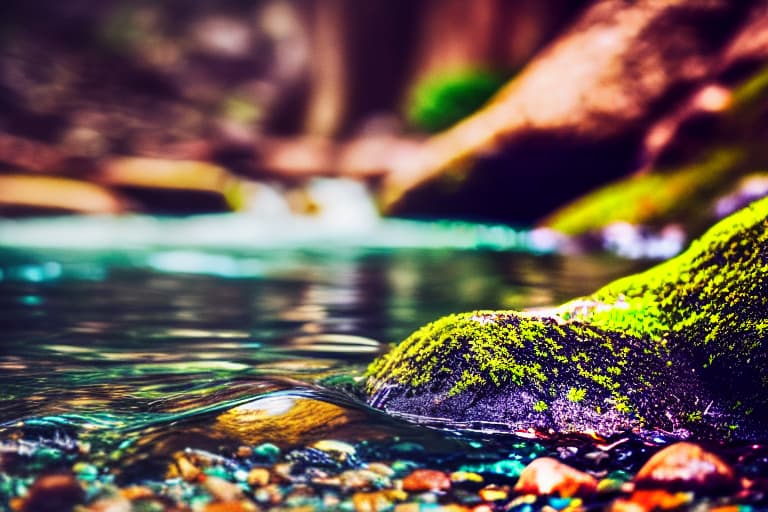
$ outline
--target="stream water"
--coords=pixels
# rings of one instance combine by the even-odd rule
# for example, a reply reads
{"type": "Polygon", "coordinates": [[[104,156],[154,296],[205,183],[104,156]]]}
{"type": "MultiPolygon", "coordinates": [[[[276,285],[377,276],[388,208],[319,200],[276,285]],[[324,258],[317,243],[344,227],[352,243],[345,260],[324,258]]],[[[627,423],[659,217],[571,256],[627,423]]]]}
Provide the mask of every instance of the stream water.
{"type": "MultiPolygon", "coordinates": [[[[271,443],[286,451],[328,438],[348,443],[412,443],[437,465],[456,470],[449,457],[498,458],[520,441],[498,436],[445,431],[396,421],[368,408],[351,390],[369,361],[421,325],[441,315],[462,310],[532,307],[558,303],[641,267],[641,263],[604,256],[563,256],[543,253],[522,233],[499,227],[384,222],[371,229],[321,237],[313,226],[291,239],[258,236],[193,244],[181,242],[178,233],[209,229],[208,219],[194,221],[136,218],[38,221],[0,226],[0,321],[3,348],[0,354],[0,447],[5,458],[0,487],[3,503],[23,491],[16,487],[53,467],[81,459],[121,483],[163,477],[175,452],[192,449],[214,454],[231,454],[238,446],[271,443]]],[[[226,231],[228,223],[245,221],[233,218],[220,220],[226,231]]],[[[611,469],[623,468],[620,455],[611,469]]]]}

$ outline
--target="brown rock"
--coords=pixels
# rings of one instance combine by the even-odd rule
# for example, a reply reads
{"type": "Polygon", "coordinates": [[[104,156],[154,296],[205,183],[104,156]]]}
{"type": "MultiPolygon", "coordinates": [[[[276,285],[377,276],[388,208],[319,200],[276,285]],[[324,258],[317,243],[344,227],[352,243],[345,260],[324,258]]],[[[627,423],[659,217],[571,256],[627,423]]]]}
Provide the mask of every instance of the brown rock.
{"type": "Polygon", "coordinates": [[[698,445],[686,442],[681,442],[669,446],[655,454],[638,472],[635,478],[635,482],[638,487],[658,487],[686,489],[719,490],[725,488],[731,488],[735,486],[736,480],[733,470],[717,456],[704,450],[698,445]]]}
{"type": "Polygon", "coordinates": [[[223,167],[204,161],[134,157],[110,158],[104,162],[97,177],[101,182],[119,189],[126,195],[148,207],[158,210],[178,212],[191,211],[221,211],[242,209],[247,205],[250,196],[255,190],[255,185],[238,178],[223,167]]]}
{"type": "Polygon", "coordinates": [[[383,491],[377,491],[375,492],[356,492],[352,498],[355,512],[379,512],[388,509],[392,507],[392,502],[383,491]]]}
{"type": "Polygon", "coordinates": [[[185,481],[190,482],[195,481],[201,474],[201,470],[191,462],[185,456],[180,456],[176,461],[176,465],[178,469],[178,472],[185,481]]]}
{"type": "Polygon", "coordinates": [[[136,485],[120,489],[119,493],[123,497],[129,500],[133,501],[141,499],[147,499],[151,498],[155,496],[154,492],[149,488],[143,486],[136,485]]]}
{"type": "Polygon", "coordinates": [[[257,467],[250,470],[247,476],[247,483],[253,487],[260,487],[265,485],[269,483],[270,479],[270,473],[268,469],[259,467],[257,467]]]}
{"type": "Polygon", "coordinates": [[[418,469],[413,472],[404,478],[403,483],[403,490],[410,492],[439,491],[446,491],[450,489],[451,483],[449,475],[440,471],[425,469],[418,469]]]}
{"type": "Polygon", "coordinates": [[[23,504],[22,512],[65,512],[71,510],[75,505],[83,502],[86,495],[73,474],[63,473],[40,476],[33,484],[26,499],[23,504]]]}
{"type": "Polygon", "coordinates": [[[203,481],[203,485],[208,492],[213,496],[216,501],[225,502],[233,502],[239,500],[243,497],[243,491],[235,484],[219,477],[211,476],[206,476],[203,481]]]}
{"type": "Polygon", "coordinates": [[[108,189],[95,184],[73,179],[48,176],[10,175],[1,175],[0,180],[0,213],[37,213],[41,212],[62,213],[60,212],[93,214],[118,213],[124,211],[125,203],[120,197],[108,189]]]}
{"type": "Polygon", "coordinates": [[[578,495],[582,496],[592,494],[596,491],[598,482],[595,478],[588,474],[566,465],[553,458],[543,457],[532,461],[522,472],[517,483],[514,488],[515,492],[540,495],[557,493],[564,497],[569,497],[578,495]]]}

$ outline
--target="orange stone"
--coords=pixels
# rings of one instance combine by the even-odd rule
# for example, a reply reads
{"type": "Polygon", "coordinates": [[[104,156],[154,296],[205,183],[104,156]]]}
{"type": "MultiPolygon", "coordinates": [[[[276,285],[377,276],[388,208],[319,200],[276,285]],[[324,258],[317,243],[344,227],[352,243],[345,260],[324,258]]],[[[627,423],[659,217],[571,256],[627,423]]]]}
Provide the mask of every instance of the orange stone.
{"type": "Polygon", "coordinates": [[[597,490],[597,480],[590,475],[566,465],[553,458],[543,457],[532,461],[522,472],[517,483],[514,488],[516,492],[528,494],[542,495],[549,494],[559,494],[564,497],[581,496],[592,494],[597,490]]]}
{"type": "Polygon", "coordinates": [[[243,501],[223,502],[216,502],[207,504],[203,510],[206,512],[258,512],[259,508],[257,505],[249,501],[241,500],[243,501]]]}
{"type": "Polygon", "coordinates": [[[669,446],[660,451],[650,458],[646,464],[639,470],[635,478],[635,483],[640,487],[668,487],[673,486],[679,489],[701,489],[716,490],[735,487],[736,479],[732,468],[717,456],[704,450],[698,445],[686,442],[681,442],[669,446]]]}
{"type": "Polygon", "coordinates": [[[137,485],[132,486],[120,489],[119,494],[123,497],[129,500],[133,501],[141,499],[146,499],[154,497],[154,492],[150,488],[137,485]]]}
{"type": "Polygon", "coordinates": [[[677,509],[690,502],[692,498],[691,493],[673,493],[663,490],[638,490],[625,499],[620,499],[615,501],[610,508],[610,512],[642,512],[677,509]]]}
{"type": "Polygon", "coordinates": [[[417,469],[403,479],[403,490],[410,492],[441,491],[446,491],[450,489],[451,483],[449,475],[441,471],[425,469],[417,469]]]}

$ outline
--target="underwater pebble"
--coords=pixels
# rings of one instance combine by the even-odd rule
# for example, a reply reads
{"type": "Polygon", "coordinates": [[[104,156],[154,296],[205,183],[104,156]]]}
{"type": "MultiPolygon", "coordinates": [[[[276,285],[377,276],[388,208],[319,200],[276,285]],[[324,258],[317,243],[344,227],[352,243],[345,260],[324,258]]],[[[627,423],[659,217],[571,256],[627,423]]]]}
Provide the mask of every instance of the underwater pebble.
{"type": "Polygon", "coordinates": [[[188,482],[192,482],[196,480],[201,474],[201,470],[191,462],[185,456],[181,456],[176,459],[176,466],[180,475],[182,479],[188,482]]]}
{"type": "Polygon", "coordinates": [[[123,497],[127,499],[132,501],[151,498],[155,496],[155,493],[150,488],[143,486],[135,485],[120,489],[119,493],[123,497]]]}
{"type": "Polygon", "coordinates": [[[340,484],[342,488],[356,490],[378,489],[389,486],[390,482],[389,478],[385,477],[378,473],[368,470],[347,470],[339,475],[340,484]]]}
{"type": "Polygon", "coordinates": [[[566,465],[555,459],[547,457],[541,457],[530,463],[521,473],[518,481],[514,488],[516,492],[539,495],[553,494],[557,493],[565,498],[578,495],[582,496],[592,494],[597,490],[597,480],[588,474],[566,465]]]}
{"type": "Polygon", "coordinates": [[[270,479],[270,473],[268,469],[259,467],[256,467],[251,469],[248,473],[246,478],[246,482],[253,487],[260,487],[265,485],[269,483],[270,479]]]}
{"type": "Polygon", "coordinates": [[[130,500],[120,495],[99,499],[91,503],[87,508],[88,512],[133,512],[133,506],[130,500]]]}
{"type": "Polygon", "coordinates": [[[405,475],[409,473],[419,466],[414,462],[405,460],[396,460],[391,464],[391,468],[395,473],[397,475],[405,475]]]}
{"type": "Polygon", "coordinates": [[[450,474],[450,480],[454,483],[460,484],[464,483],[481,484],[485,481],[481,474],[465,471],[457,471],[450,474]]]}
{"type": "Polygon", "coordinates": [[[478,491],[478,495],[485,501],[489,502],[506,500],[509,495],[509,488],[506,486],[502,486],[490,485],[483,488],[478,491]]]}
{"type": "Polygon", "coordinates": [[[260,509],[253,503],[246,501],[236,501],[238,502],[214,503],[210,503],[205,506],[204,512],[255,512],[260,509]]]}
{"type": "Polygon", "coordinates": [[[215,500],[223,502],[236,501],[243,497],[243,490],[235,484],[221,478],[214,476],[207,476],[203,481],[203,487],[213,496],[215,500]]]}
{"type": "Polygon", "coordinates": [[[356,451],[355,447],[345,442],[334,440],[321,440],[309,445],[312,447],[322,451],[342,453],[348,455],[354,455],[356,451]]]}
{"type": "Polygon", "coordinates": [[[283,493],[279,486],[275,484],[269,484],[259,489],[254,492],[254,497],[258,503],[269,505],[279,505],[283,500],[283,493]]]}
{"type": "Polygon", "coordinates": [[[32,485],[27,496],[22,505],[22,512],[58,512],[70,509],[84,500],[85,494],[74,475],[69,473],[61,473],[38,477],[32,485]]]}
{"type": "Polygon", "coordinates": [[[401,496],[392,491],[376,491],[374,492],[357,492],[353,494],[352,501],[355,512],[380,512],[392,508],[393,501],[399,498],[404,499],[405,495],[401,496]]]}
{"type": "Polygon", "coordinates": [[[270,443],[263,443],[253,448],[253,455],[271,462],[275,461],[280,455],[281,451],[279,447],[274,444],[270,443]]]}
{"type": "Polygon", "coordinates": [[[425,469],[417,469],[403,479],[403,489],[409,492],[436,491],[447,491],[451,485],[451,481],[448,475],[441,471],[425,469]]]}
{"type": "Polygon", "coordinates": [[[289,463],[277,463],[272,468],[273,474],[281,481],[286,482],[290,482],[292,479],[293,468],[293,464],[289,463]]]}
{"type": "Polygon", "coordinates": [[[598,482],[596,491],[599,493],[626,492],[630,492],[634,489],[634,484],[620,480],[616,479],[608,478],[604,478],[598,482]]]}
{"type": "Polygon", "coordinates": [[[614,501],[609,509],[610,512],[644,512],[656,510],[667,510],[678,509],[692,501],[693,497],[692,493],[673,493],[663,490],[638,490],[633,493],[627,498],[621,498],[614,501]]]}
{"type": "Polygon", "coordinates": [[[669,446],[663,449],[650,458],[639,470],[634,480],[639,487],[646,487],[673,486],[678,489],[699,489],[712,492],[717,490],[734,488],[736,481],[734,472],[724,461],[717,456],[704,450],[696,444],[685,442],[681,442],[669,446]]]}
{"type": "Polygon", "coordinates": [[[235,455],[238,458],[244,459],[252,456],[253,454],[253,448],[247,446],[242,445],[237,448],[235,455]]]}
{"type": "Polygon", "coordinates": [[[72,471],[77,475],[78,479],[88,481],[95,481],[99,475],[99,471],[97,467],[93,465],[83,462],[77,462],[72,467],[72,471]]]}
{"type": "Polygon", "coordinates": [[[382,476],[389,477],[394,476],[395,472],[391,467],[383,463],[374,462],[367,465],[367,469],[376,473],[382,476]]]}

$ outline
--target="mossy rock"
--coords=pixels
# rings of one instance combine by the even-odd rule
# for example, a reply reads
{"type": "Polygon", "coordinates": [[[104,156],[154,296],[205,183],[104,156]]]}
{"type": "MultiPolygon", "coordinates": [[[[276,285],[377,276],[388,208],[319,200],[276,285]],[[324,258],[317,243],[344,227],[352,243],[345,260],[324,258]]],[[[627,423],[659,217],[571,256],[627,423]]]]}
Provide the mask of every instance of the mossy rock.
{"type": "MultiPolygon", "coordinates": [[[[675,136],[671,138],[653,166],[643,173],[635,174],[605,185],[559,208],[539,223],[569,236],[597,235],[610,224],[622,222],[657,230],[671,224],[683,225],[687,233],[700,234],[716,215],[716,203],[731,192],[734,183],[746,176],[762,173],[768,165],[768,151],[764,140],[765,126],[765,112],[768,107],[768,66],[761,66],[746,79],[728,89],[728,106],[720,111],[704,114],[695,108],[671,116],[678,124],[675,136]],[[686,134],[686,123],[691,126],[686,134]]],[[[666,126],[671,119],[663,119],[658,125],[666,126]]]]}
{"type": "Polygon", "coordinates": [[[441,422],[447,425],[545,433],[596,432],[607,436],[632,429],[643,436],[663,431],[674,437],[761,439],[768,438],[768,293],[768,197],[718,223],[682,254],[647,271],[615,281],[590,296],[574,300],[559,307],[535,312],[481,311],[451,315],[424,326],[369,367],[367,386],[370,404],[393,414],[441,422]]]}

